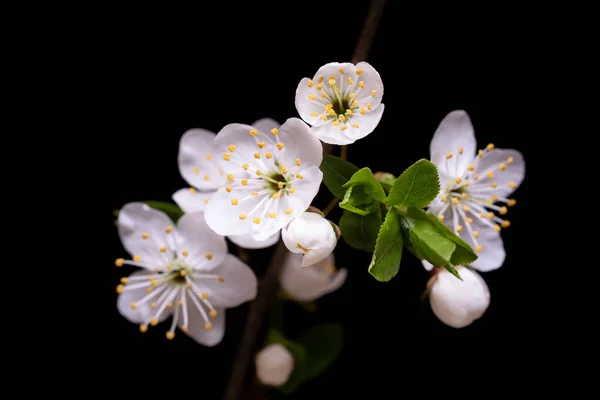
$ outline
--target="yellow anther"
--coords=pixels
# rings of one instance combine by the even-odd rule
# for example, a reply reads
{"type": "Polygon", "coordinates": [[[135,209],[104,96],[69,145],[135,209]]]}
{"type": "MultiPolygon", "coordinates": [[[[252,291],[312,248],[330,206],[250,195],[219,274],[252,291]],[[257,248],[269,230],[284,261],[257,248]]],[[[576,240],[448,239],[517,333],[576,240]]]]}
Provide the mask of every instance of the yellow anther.
{"type": "Polygon", "coordinates": [[[181,306],[183,305],[183,301],[182,300],[178,300],[178,305],[181,306]]]}
{"type": "Polygon", "coordinates": [[[375,97],[377,92],[374,88],[371,93],[372,97],[375,97]]]}
{"type": "Polygon", "coordinates": [[[455,197],[452,198],[452,203],[456,205],[457,204],[459,204],[459,199],[455,197]]]}
{"type": "Polygon", "coordinates": [[[127,284],[128,282],[128,278],[126,277],[124,277],[120,279],[120,282],[123,284],[127,284]]]}
{"type": "Polygon", "coordinates": [[[284,184],[282,183],[284,182],[278,182],[277,184],[279,189],[282,189],[284,184]]]}
{"type": "Polygon", "coordinates": [[[465,188],[469,186],[471,182],[467,181],[466,180],[463,184],[463,188],[464,186],[465,188]]]}
{"type": "Polygon", "coordinates": [[[505,215],[508,211],[507,207],[504,206],[500,208],[499,213],[501,215],[505,215]]]}
{"type": "Polygon", "coordinates": [[[188,326],[186,325],[182,325],[181,328],[182,331],[186,333],[187,331],[188,333],[188,326]]]}
{"type": "Polygon", "coordinates": [[[327,98],[327,94],[325,92],[321,92],[321,97],[323,98],[327,98]]]}
{"type": "Polygon", "coordinates": [[[333,105],[330,103],[326,105],[325,108],[325,109],[329,109],[333,108],[333,105]]]}
{"type": "Polygon", "coordinates": [[[298,158],[296,158],[295,162],[296,166],[300,166],[301,164],[301,160],[298,158]]]}
{"type": "Polygon", "coordinates": [[[493,182],[489,185],[493,188],[496,188],[497,187],[497,183],[495,182],[493,182]]]}
{"type": "Polygon", "coordinates": [[[456,231],[460,233],[463,229],[462,225],[458,225],[456,228],[456,231]]]}
{"type": "Polygon", "coordinates": [[[319,114],[315,112],[311,112],[310,115],[310,116],[315,117],[317,117],[319,114]]]}
{"type": "Polygon", "coordinates": [[[333,109],[329,109],[327,112],[329,115],[334,116],[336,115],[335,111],[333,109]]]}
{"type": "Polygon", "coordinates": [[[486,174],[487,177],[489,178],[493,178],[494,176],[493,172],[492,171],[488,171],[486,174]]]}
{"type": "Polygon", "coordinates": [[[134,263],[135,262],[139,262],[141,261],[141,257],[139,255],[135,255],[133,258],[134,263]]]}
{"type": "Polygon", "coordinates": [[[341,115],[338,115],[339,120],[342,122],[344,122],[346,118],[345,117],[343,114],[339,114],[341,115]]]}
{"type": "Polygon", "coordinates": [[[123,293],[124,289],[124,285],[122,284],[120,284],[116,286],[116,292],[119,294],[123,293]]]}
{"type": "Polygon", "coordinates": [[[353,83],[354,85],[354,82],[352,78],[350,77],[348,77],[347,82],[352,85],[353,83]]]}
{"type": "Polygon", "coordinates": [[[347,125],[344,125],[339,128],[343,131],[344,131],[349,128],[348,127],[347,125]]]}
{"type": "Polygon", "coordinates": [[[467,223],[471,224],[473,222],[472,218],[468,217],[465,218],[465,219],[467,223]]]}
{"type": "Polygon", "coordinates": [[[206,298],[207,300],[209,296],[207,292],[202,292],[201,295],[202,298],[206,300],[206,298]]]}
{"type": "Polygon", "coordinates": [[[168,226],[165,228],[165,232],[167,233],[171,233],[173,231],[173,227],[172,226],[168,226]]]}
{"type": "Polygon", "coordinates": [[[356,95],[355,93],[351,93],[348,95],[349,99],[353,99],[356,95]]]}
{"type": "Polygon", "coordinates": [[[352,110],[351,109],[347,109],[345,113],[348,115],[352,115],[352,110]]]}
{"type": "Polygon", "coordinates": [[[479,237],[479,232],[476,230],[474,232],[473,230],[473,235],[476,239],[477,238],[479,237]]]}
{"type": "Polygon", "coordinates": [[[328,120],[326,119],[328,118],[324,115],[321,115],[319,118],[324,121],[328,120]]]}
{"type": "Polygon", "coordinates": [[[367,108],[369,111],[372,110],[372,106],[371,103],[367,103],[367,108]]]}
{"type": "Polygon", "coordinates": [[[181,270],[179,271],[180,275],[180,276],[184,277],[186,275],[186,271],[185,270],[181,270]]]}
{"type": "Polygon", "coordinates": [[[469,207],[465,205],[463,207],[464,212],[468,212],[469,211],[469,207]]]}
{"type": "Polygon", "coordinates": [[[166,307],[168,308],[172,308],[173,307],[173,303],[169,302],[170,303],[167,303],[166,307]]]}
{"type": "Polygon", "coordinates": [[[228,175],[227,173],[227,177],[230,182],[233,182],[235,179],[233,175],[234,174],[229,173],[228,175]]]}
{"type": "Polygon", "coordinates": [[[302,174],[298,173],[296,174],[296,178],[302,180],[304,178],[302,174]]]}
{"type": "Polygon", "coordinates": [[[261,220],[261,218],[259,217],[255,217],[253,220],[254,223],[256,224],[260,224],[261,220]]]}
{"type": "Polygon", "coordinates": [[[479,149],[481,150],[478,150],[478,157],[481,158],[482,158],[484,154],[483,150],[479,149]]]}
{"type": "Polygon", "coordinates": [[[502,228],[508,228],[510,225],[510,221],[506,220],[502,221],[501,224],[502,228]]]}
{"type": "Polygon", "coordinates": [[[151,309],[156,309],[157,306],[155,302],[152,302],[151,305],[151,309]]]}
{"type": "Polygon", "coordinates": [[[150,321],[150,325],[152,326],[156,326],[158,323],[158,319],[155,317],[153,317],[150,321]]]}
{"type": "Polygon", "coordinates": [[[439,215],[438,218],[440,222],[443,222],[445,218],[444,215],[439,215]]]}
{"type": "Polygon", "coordinates": [[[351,107],[356,108],[358,105],[358,100],[357,102],[356,100],[352,102],[351,107]]]}
{"type": "Polygon", "coordinates": [[[175,335],[175,333],[171,331],[167,331],[169,332],[166,332],[166,337],[169,341],[170,340],[174,339],[175,335]]]}
{"type": "Polygon", "coordinates": [[[461,195],[461,196],[463,199],[467,199],[468,195],[466,192],[463,192],[461,195]]]}
{"type": "Polygon", "coordinates": [[[492,201],[496,201],[498,200],[498,196],[496,194],[492,194],[491,197],[492,201]]]}
{"type": "Polygon", "coordinates": [[[217,280],[219,280],[219,282],[224,282],[225,280],[223,277],[219,276],[218,275],[217,280]]]}
{"type": "Polygon", "coordinates": [[[230,186],[226,186],[225,190],[228,192],[231,192],[232,191],[232,187],[230,186]]]}
{"type": "Polygon", "coordinates": [[[334,84],[335,86],[335,79],[329,79],[328,83],[333,86],[334,84]]]}
{"type": "Polygon", "coordinates": [[[469,165],[468,168],[469,171],[474,171],[475,167],[473,165],[469,165]]]}
{"type": "Polygon", "coordinates": [[[308,97],[310,100],[315,100],[316,98],[317,97],[313,94],[309,94],[308,97]]]}
{"type": "Polygon", "coordinates": [[[248,180],[244,178],[244,179],[241,180],[242,185],[246,186],[248,184],[248,180]]]}
{"type": "Polygon", "coordinates": [[[288,209],[284,212],[288,215],[292,213],[292,209],[288,209]]]}
{"type": "Polygon", "coordinates": [[[272,154],[271,152],[267,152],[265,155],[265,156],[267,159],[271,159],[272,158],[272,154]]]}
{"type": "Polygon", "coordinates": [[[509,157],[506,161],[507,164],[511,164],[514,160],[514,159],[513,157],[509,157]]]}
{"type": "Polygon", "coordinates": [[[482,218],[485,218],[486,217],[486,213],[484,212],[480,212],[479,216],[482,218]]]}
{"type": "Polygon", "coordinates": [[[324,78],[325,77],[320,77],[318,80],[319,83],[323,82],[324,78]]]}
{"type": "Polygon", "coordinates": [[[453,153],[452,152],[448,152],[446,155],[446,156],[447,159],[451,159],[453,157],[453,153]]]}
{"type": "Polygon", "coordinates": [[[167,264],[166,266],[167,270],[169,270],[173,267],[172,266],[171,264],[167,264]]]}
{"type": "Polygon", "coordinates": [[[165,246],[161,246],[159,250],[160,250],[161,253],[166,253],[167,249],[167,247],[165,246]]]}
{"type": "Polygon", "coordinates": [[[232,144],[231,143],[228,147],[228,149],[230,152],[234,152],[236,148],[236,146],[232,144]]]}
{"type": "Polygon", "coordinates": [[[506,169],[506,164],[502,163],[501,165],[500,163],[499,169],[503,171],[506,169]]]}
{"type": "Polygon", "coordinates": [[[214,318],[215,317],[218,315],[217,311],[215,309],[211,309],[209,313],[210,316],[214,318]]]}
{"type": "Polygon", "coordinates": [[[456,178],[455,181],[458,185],[459,184],[462,182],[462,179],[460,178],[456,178]]]}
{"type": "Polygon", "coordinates": [[[239,216],[240,221],[241,220],[245,220],[247,217],[247,215],[243,213],[242,212],[239,216]]]}
{"type": "Polygon", "coordinates": [[[140,324],[139,329],[140,332],[143,333],[147,332],[148,328],[148,326],[144,324],[140,324]]]}
{"type": "MultiPolygon", "coordinates": [[[[153,287],[147,287],[146,290],[146,292],[150,293],[152,291],[153,287]]],[[[153,286],[156,286],[154,282],[152,282],[153,286]]]]}
{"type": "Polygon", "coordinates": [[[364,81],[359,81],[359,86],[360,88],[364,88],[365,84],[364,85],[364,81]]]}
{"type": "Polygon", "coordinates": [[[119,258],[115,260],[115,266],[118,267],[122,267],[124,264],[124,260],[123,258],[119,258]]]}
{"type": "Polygon", "coordinates": [[[244,163],[242,166],[242,167],[244,170],[248,170],[249,166],[249,165],[248,163],[244,163]]]}
{"type": "Polygon", "coordinates": [[[197,174],[199,173],[199,169],[198,167],[194,167],[193,170],[194,173],[197,174]]]}
{"type": "Polygon", "coordinates": [[[205,160],[210,160],[208,161],[212,160],[212,156],[211,154],[207,154],[205,158],[207,159],[205,160]]]}
{"type": "Polygon", "coordinates": [[[211,323],[210,322],[206,322],[204,326],[205,330],[212,330],[213,327],[211,323]]]}
{"type": "Polygon", "coordinates": [[[251,195],[254,196],[258,195],[258,192],[257,191],[253,191],[252,190],[251,195]]]}
{"type": "Polygon", "coordinates": [[[495,145],[491,143],[487,145],[486,148],[489,151],[493,150],[495,146],[493,146],[495,145]]]}
{"type": "Polygon", "coordinates": [[[270,131],[273,136],[276,136],[279,132],[280,131],[276,128],[272,128],[274,129],[270,129],[272,130],[270,131]]]}
{"type": "Polygon", "coordinates": [[[276,199],[280,197],[279,194],[280,193],[273,193],[272,196],[272,198],[276,199]]]}
{"type": "Polygon", "coordinates": [[[183,250],[182,253],[183,256],[186,257],[190,254],[189,253],[187,250],[183,250]]]}
{"type": "Polygon", "coordinates": [[[153,275],[151,275],[147,278],[151,281],[153,281],[157,278],[153,275]]]}
{"type": "Polygon", "coordinates": [[[476,246],[476,251],[481,252],[483,250],[483,246],[479,244],[479,245],[476,246]]]}
{"type": "Polygon", "coordinates": [[[489,212],[487,215],[488,219],[492,219],[494,218],[494,214],[493,212],[489,212]]]}
{"type": "Polygon", "coordinates": [[[194,195],[195,193],[196,195],[196,191],[195,188],[190,187],[188,190],[189,190],[190,194],[194,195]]]}
{"type": "Polygon", "coordinates": [[[258,142],[257,144],[260,149],[263,149],[265,146],[266,145],[265,142],[261,141],[262,142],[258,142]]]}
{"type": "Polygon", "coordinates": [[[359,124],[355,123],[354,122],[351,126],[356,129],[359,128],[359,124]]]}
{"type": "Polygon", "coordinates": [[[307,83],[308,87],[310,88],[312,87],[314,82],[311,80],[310,79],[307,83]]]}
{"type": "Polygon", "coordinates": [[[500,225],[496,225],[498,224],[494,225],[494,227],[493,227],[495,231],[499,232],[501,229],[500,225]]]}
{"type": "Polygon", "coordinates": [[[473,176],[474,181],[475,180],[478,180],[479,176],[476,172],[473,176]]]}
{"type": "Polygon", "coordinates": [[[319,91],[323,88],[323,84],[319,83],[316,88],[317,91],[319,91]]]}
{"type": "Polygon", "coordinates": [[[276,213],[274,212],[269,212],[268,214],[269,218],[276,218],[276,213]]]}
{"type": "Polygon", "coordinates": [[[515,205],[516,205],[516,200],[512,199],[509,199],[507,203],[507,205],[511,207],[515,205]]]}
{"type": "Polygon", "coordinates": [[[464,151],[464,148],[463,147],[459,147],[458,152],[458,153],[462,155],[464,151]]]}
{"type": "Polygon", "coordinates": [[[332,124],[334,126],[339,126],[340,124],[340,122],[336,120],[337,121],[333,121],[332,124]]]}
{"type": "Polygon", "coordinates": [[[345,73],[345,72],[342,68],[338,68],[340,69],[338,70],[341,75],[344,75],[345,73]]]}
{"type": "Polygon", "coordinates": [[[206,259],[211,260],[212,260],[213,256],[212,253],[208,252],[207,252],[205,256],[206,259]]]}
{"type": "Polygon", "coordinates": [[[288,189],[288,192],[291,194],[295,193],[296,189],[292,187],[288,189]]]}
{"type": "Polygon", "coordinates": [[[235,206],[238,205],[239,201],[238,199],[232,199],[231,202],[231,204],[235,206]]]}
{"type": "Polygon", "coordinates": [[[131,310],[132,309],[136,309],[137,308],[137,304],[134,302],[133,301],[130,305],[131,310]]]}
{"type": "Polygon", "coordinates": [[[513,189],[516,188],[516,183],[511,181],[512,182],[508,182],[508,186],[513,189]]]}
{"type": "Polygon", "coordinates": [[[356,74],[359,75],[363,73],[363,69],[362,68],[359,68],[356,70],[356,74]]]}
{"type": "Polygon", "coordinates": [[[260,159],[260,153],[256,152],[258,153],[254,153],[254,158],[259,159],[260,159]]]}
{"type": "Polygon", "coordinates": [[[276,147],[279,149],[277,150],[282,150],[284,147],[284,145],[280,142],[279,141],[276,145],[276,147]]]}

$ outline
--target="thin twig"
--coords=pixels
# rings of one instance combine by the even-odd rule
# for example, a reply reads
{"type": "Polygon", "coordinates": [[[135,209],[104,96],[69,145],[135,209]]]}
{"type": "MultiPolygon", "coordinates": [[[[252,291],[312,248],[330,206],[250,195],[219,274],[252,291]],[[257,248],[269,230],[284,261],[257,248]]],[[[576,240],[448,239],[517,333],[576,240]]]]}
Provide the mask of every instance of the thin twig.
{"type": "Polygon", "coordinates": [[[329,203],[323,212],[323,216],[326,217],[331,210],[333,210],[333,209],[339,201],[340,200],[338,197],[334,197],[329,203]]]}
{"type": "MultiPolygon", "coordinates": [[[[240,400],[248,367],[252,357],[268,303],[278,287],[278,276],[285,256],[288,251],[281,240],[277,246],[268,268],[258,287],[257,297],[250,305],[246,324],[234,362],[232,371],[224,399],[229,400],[240,400]]],[[[352,58],[352,63],[357,63],[366,59],[368,54],[385,4],[385,0],[372,0],[370,8],[352,58]]]]}
{"type": "Polygon", "coordinates": [[[342,160],[347,160],[347,154],[348,150],[347,149],[347,145],[343,145],[341,148],[340,157],[342,160]]]}

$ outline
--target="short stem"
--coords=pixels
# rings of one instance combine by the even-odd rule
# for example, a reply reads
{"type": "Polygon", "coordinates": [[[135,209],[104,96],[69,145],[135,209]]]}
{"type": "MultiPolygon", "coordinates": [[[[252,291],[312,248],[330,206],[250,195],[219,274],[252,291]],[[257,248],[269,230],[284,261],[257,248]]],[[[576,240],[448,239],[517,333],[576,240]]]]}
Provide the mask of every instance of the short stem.
{"type": "Polygon", "coordinates": [[[347,160],[347,145],[344,145],[341,147],[340,158],[343,160],[347,160]]]}
{"type": "Polygon", "coordinates": [[[339,201],[340,200],[338,197],[334,197],[329,203],[323,212],[323,217],[326,217],[330,211],[334,208],[339,201]]]}

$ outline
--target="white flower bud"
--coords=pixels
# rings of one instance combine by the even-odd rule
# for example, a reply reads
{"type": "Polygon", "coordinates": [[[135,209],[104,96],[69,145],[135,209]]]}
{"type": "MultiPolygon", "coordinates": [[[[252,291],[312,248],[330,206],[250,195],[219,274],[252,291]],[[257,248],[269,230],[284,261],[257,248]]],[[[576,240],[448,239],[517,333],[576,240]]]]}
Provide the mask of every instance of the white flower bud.
{"type": "Polygon", "coordinates": [[[289,378],[294,368],[294,359],[290,352],[282,345],[278,343],[271,344],[262,349],[255,357],[255,362],[257,377],[263,384],[278,387],[284,385],[289,378]]]}
{"type": "Polygon", "coordinates": [[[327,257],[333,251],[337,244],[336,232],[330,222],[319,214],[314,212],[304,212],[282,229],[282,238],[286,246],[291,252],[303,254],[301,265],[305,267],[313,265],[327,257]]]}
{"type": "Polygon", "coordinates": [[[433,282],[429,296],[430,304],[433,312],[437,318],[447,325],[456,328],[462,328],[467,326],[482,316],[488,307],[490,302],[490,293],[486,283],[479,274],[472,270],[461,266],[456,268],[464,281],[458,279],[446,270],[442,268],[433,282]]]}
{"type": "Polygon", "coordinates": [[[280,283],[283,290],[291,299],[301,302],[313,301],[324,295],[334,291],[341,287],[345,281],[347,274],[347,269],[336,270],[334,263],[334,256],[331,254],[316,264],[307,268],[301,266],[302,256],[299,254],[288,253],[284,263],[280,277],[280,283]]]}

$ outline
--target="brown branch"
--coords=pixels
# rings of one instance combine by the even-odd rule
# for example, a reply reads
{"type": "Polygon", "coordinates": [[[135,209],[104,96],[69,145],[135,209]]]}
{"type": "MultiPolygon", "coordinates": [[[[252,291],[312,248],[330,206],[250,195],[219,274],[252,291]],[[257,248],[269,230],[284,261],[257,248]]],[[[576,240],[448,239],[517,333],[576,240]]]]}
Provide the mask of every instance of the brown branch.
{"type": "MultiPolygon", "coordinates": [[[[240,400],[248,367],[251,361],[268,303],[278,287],[278,278],[287,250],[281,240],[277,245],[275,253],[265,274],[259,283],[257,297],[250,305],[248,315],[240,344],[233,364],[232,371],[224,399],[229,400],[240,400]]],[[[385,4],[385,0],[371,0],[371,5],[351,61],[355,64],[366,59],[368,54],[385,4]]],[[[325,146],[324,150],[329,154],[332,146],[325,146]]]]}

